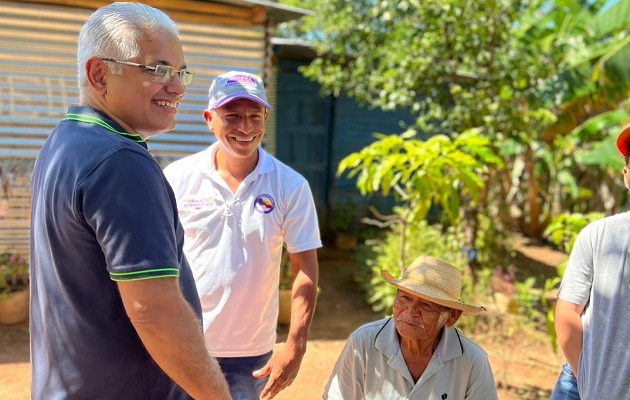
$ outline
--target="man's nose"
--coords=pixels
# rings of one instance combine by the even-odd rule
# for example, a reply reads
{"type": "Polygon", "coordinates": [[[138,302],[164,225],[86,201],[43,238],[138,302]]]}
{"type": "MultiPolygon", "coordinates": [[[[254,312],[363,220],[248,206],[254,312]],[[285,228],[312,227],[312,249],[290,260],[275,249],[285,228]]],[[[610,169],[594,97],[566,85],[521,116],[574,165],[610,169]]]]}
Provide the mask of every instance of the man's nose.
{"type": "Polygon", "coordinates": [[[181,79],[179,74],[176,73],[166,85],[166,90],[171,93],[175,93],[181,98],[184,94],[186,91],[186,87],[183,83],[181,79]]]}
{"type": "Polygon", "coordinates": [[[242,118],[240,126],[241,131],[245,133],[249,133],[253,128],[253,124],[249,118],[247,117],[243,117],[245,118],[242,118]]]}
{"type": "Polygon", "coordinates": [[[413,317],[416,317],[422,315],[422,312],[421,307],[420,307],[416,304],[410,304],[406,309],[407,314],[413,317]]]}

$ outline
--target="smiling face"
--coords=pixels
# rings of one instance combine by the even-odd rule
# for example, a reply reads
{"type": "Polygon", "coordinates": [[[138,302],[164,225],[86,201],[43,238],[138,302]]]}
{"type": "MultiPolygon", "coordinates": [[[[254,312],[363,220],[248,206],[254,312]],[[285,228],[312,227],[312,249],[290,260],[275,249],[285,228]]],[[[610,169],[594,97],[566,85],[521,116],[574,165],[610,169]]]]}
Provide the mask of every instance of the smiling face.
{"type": "Polygon", "coordinates": [[[428,301],[413,295],[402,290],[398,290],[393,307],[393,316],[396,328],[402,340],[430,342],[439,340],[442,327],[447,326],[452,326],[459,318],[461,311],[450,309],[428,301]]]}
{"type": "MultiPolygon", "coordinates": [[[[123,73],[118,75],[112,73],[105,67],[106,88],[103,100],[104,111],[129,131],[138,133],[145,139],[150,136],[172,130],[175,125],[175,117],[179,103],[185,92],[185,88],[177,74],[168,82],[161,81],[151,70],[122,64],[123,73]]],[[[129,60],[123,60],[151,66],[160,64],[173,66],[179,70],[185,67],[181,45],[178,38],[167,32],[146,32],[138,41],[140,52],[139,56],[129,60]]]]}
{"type": "Polygon", "coordinates": [[[257,159],[257,148],[261,144],[265,134],[265,125],[268,115],[265,108],[261,105],[249,99],[236,99],[215,110],[203,112],[210,130],[215,134],[219,144],[219,151],[230,160],[237,160],[256,163],[257,159]]]}

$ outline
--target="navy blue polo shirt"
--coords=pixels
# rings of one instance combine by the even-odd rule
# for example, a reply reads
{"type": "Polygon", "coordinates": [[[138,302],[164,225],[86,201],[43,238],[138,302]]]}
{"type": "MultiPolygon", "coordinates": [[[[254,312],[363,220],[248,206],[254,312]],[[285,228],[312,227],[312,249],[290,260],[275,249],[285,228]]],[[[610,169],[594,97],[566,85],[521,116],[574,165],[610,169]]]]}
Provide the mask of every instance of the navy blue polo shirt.
{"type": "Polygon", "coordinates": [[[92,108],[73,106],[47,139],[37,158],[33,176],[31,238],[31,329],[32,399],[191,399],[155,363],[145,349],[124,309],[116,282],[178,276],[185,297],[200,320],[201,310],[193,276],[183,253],[184,232],[178,219],[176,201],[159,165],[150,154],[140,136],[125,132],[123,128],[104,114],[92,108]]]}

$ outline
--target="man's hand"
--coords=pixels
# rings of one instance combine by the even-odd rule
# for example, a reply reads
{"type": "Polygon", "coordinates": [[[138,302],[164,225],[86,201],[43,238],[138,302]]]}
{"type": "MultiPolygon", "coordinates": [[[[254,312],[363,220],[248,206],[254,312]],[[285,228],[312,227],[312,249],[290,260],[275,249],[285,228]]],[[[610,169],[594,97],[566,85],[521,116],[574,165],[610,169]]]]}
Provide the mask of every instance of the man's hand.
{"type": "Polygon", "coordinates": [[[253,376],[257,378],[263,378],[269,376],[269,380],[262,392],[261,399],[266,400],[272,399],[282,390],[291,385],[294,380],[297,376],[303,357],[305,349],[291,349],[287,344],[283,349],[274,353],[270,360],[261,369],[254,371],[253,376]]]}

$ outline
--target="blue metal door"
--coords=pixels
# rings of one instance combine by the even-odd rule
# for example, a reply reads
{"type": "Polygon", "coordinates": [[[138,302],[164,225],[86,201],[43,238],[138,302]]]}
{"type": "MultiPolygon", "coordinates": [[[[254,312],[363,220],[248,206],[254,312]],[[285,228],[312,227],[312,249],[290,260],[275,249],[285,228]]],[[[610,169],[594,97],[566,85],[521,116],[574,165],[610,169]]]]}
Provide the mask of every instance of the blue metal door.
{"type": "Polygon", "coordinates": [[[303,175],[309,182],[321,220],[328,204],[329,171],[331,136],[331,124],[333,116],[333,102],[332,97],[323,97],[319,95],[319,85],[308,80],[296,72],[280,72],[277,76],[277,158],[303,175]]]}

